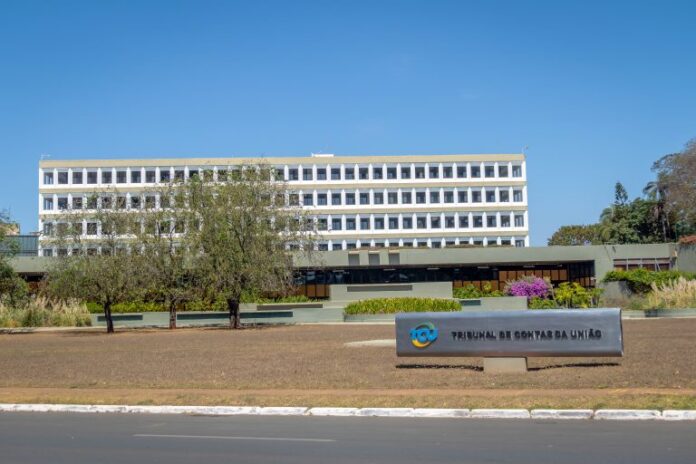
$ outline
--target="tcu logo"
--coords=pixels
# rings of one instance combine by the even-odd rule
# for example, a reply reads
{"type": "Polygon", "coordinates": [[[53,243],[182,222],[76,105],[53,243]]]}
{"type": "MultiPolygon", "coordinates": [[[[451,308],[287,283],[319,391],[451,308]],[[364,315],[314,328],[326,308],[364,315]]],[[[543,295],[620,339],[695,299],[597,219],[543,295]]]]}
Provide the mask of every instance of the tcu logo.
{"type": "Polygon", "coordinates": [[[417,348],[425,348],[437,339],[438,335],[438,331],[432,323],[428,322],[419,325],[415,328],[410,331],[411,344],[417,348]]]}

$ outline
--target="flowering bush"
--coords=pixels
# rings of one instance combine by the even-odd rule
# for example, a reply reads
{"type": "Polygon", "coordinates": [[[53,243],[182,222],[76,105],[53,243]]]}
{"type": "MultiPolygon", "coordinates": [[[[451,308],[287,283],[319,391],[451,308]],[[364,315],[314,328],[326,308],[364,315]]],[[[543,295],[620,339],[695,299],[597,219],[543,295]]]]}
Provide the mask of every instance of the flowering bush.
{"type": "Polygon", "coordinates": [[[552,292],[552,287],[549,281],[535,276],[526,276],[514,281],[508,282],[505,287],[505,294],[512,296],[522,296],[527,297],[529,301],[533,298],[545,298],[552,292]]]}

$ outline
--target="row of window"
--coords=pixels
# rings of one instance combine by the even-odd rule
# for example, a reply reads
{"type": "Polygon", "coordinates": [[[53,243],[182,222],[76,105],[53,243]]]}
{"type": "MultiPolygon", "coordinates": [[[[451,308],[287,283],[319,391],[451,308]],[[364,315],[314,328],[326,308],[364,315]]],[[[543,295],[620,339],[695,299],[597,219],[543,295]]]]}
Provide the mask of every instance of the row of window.
{"type": "Polygon", "coordinates": [[[513,227],[524,227],[524,214],[501,214],[499,220],[496,214],[479,214],[473,213],[470,221],[469,214],[460,215],[445,215],[435,214],[427,216],[410,216],[394,215],[390,216],[354,217],[316,218],[316,226],[318,231],[329,231],[382,230],[434,229],[476,228],[494,228],[499,227],[504,228],[513,227]]]}
{"type": "MultiPolygon", "coordinates": [[[[469,197],[472,203],[506,203],[510,202],[510,193],[509,189],[488,189],[472,190],[470,197],[468,191],[440,190],[419,191],[385,192],[335,193],[312,193],[302,194],[292,193],[288,195],[287,203],[293,207],[299,205],[308,206],[379,205],[387,204],[391,205],[404,204],[440,204],[469,203],[469,197]]],[[[44,196],[43,201],[43,210],[45,211],[74,209],[96,209],[98,204],[98,198],[94,196],[57,197],[55,205],[53,196],[44,196]]],[[[119,209],[129,208],[138,210],[144,203],[147,208],[154,208],[156,203],[156,195],[120,195],[116,196],[102,195],[100,207],[109,209],[113,206],[119,209]]],[[[523,202],[523,191],[515,188],[512,192],[512,202],[523,202]]],[[[161,207],[167,207],[165,203],[162,198],[161,207]]]]}
{"type": "MultiPolygon", "coordinates": [[[[506,165],[486,165],[482,167],[477,165],[456,167],[450,166],[431,166],[427,168],[423,166],[377,167],[290,168],[286,171],[282,168],[275,168],[276,178],[288,181],[363,180],[404,179],[422,179],[487,178],[522,178],[522,165],[513,165],[511,169],[506,165]]],[[[116,170],[106,169],[99,171],[89,170],[85,172],[81,170],[67,171],[57,171],[55,180],[53,171],[43,171],[43,185],[52,185],[84,184],[93,185],[100,184],[153,183],[165,183],[175,180],[184,181],[187,175],[185,169],[166,169],[150,169],[116,170]]],[[[202,173],[204,180],[226,180],[229,174],[236,171],[204,169],[202,173]]],[[[198,176],[201,171],[197,169],[188,169],[188,177],[198,176]]]]}
{"type": "MultiPolygon", "coordinates": [[[[316,249],[320,251],[365,249],[376,249],[392,247],[415,248],[436,248],[466,246],[508,246],[525,247],[525,240],[520,238],[504,236],[504,237],[447,238],[421,239],[399,238],[382,241],[378,240],[364,241],[331,241],[318,243],[316,249]]],[[[78,254],[82,251],[78,248],[73,249],[44,247],[41,251],[43,256],[48,257],[55,256],[66,256],[70,254],[78,254]]],[[[86,247],[85,252],[90,255],[109,254],[108,250],[95,247],[86,247]]],[[[291,249],[299,249],[290,245],[291,249]]],[[[125,249],[119,249],[125,252],[125,249]]]]}

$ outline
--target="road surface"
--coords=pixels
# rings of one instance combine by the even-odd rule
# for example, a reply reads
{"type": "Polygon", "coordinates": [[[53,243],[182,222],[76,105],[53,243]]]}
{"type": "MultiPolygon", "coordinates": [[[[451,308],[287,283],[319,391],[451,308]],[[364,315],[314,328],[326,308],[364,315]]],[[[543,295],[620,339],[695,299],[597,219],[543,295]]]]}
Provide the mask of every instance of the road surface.
{"type": "Polygon", "coordinates": [[[120,463],[296,463],[482,463],[586,464],[591,463],[696,463],[696,422],[656,422],[490,420],[411,418],[331,418],[327,417],[191,416],[131,414],[0,413],[0,462],[29,464],[120,463]]]}

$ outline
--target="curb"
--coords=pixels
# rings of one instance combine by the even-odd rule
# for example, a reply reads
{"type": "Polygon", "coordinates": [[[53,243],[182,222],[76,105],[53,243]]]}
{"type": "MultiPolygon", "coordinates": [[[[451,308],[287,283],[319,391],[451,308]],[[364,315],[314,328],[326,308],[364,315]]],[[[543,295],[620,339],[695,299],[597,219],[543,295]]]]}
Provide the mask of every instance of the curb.
{"type": "Polygon", "coordinates": [[[33,412],[38,413],[53,412],[76,413],[164,414],[179,414],[221,416],[244,415],[267,416],[366,417],[399,417],[426,418],[519,419],[552,420],[648,420],[675,421],[696,421],[696,410],[666,410],[662,412],[658,410],[601,409],[595,411],[587,409],[471,409],[403,408],[379,408],[321,407],[312,408],[304,407],[211,406],[139,406],[117,405],[37,404],[9,404],[0,404],[0,412],[33,412]]]}

